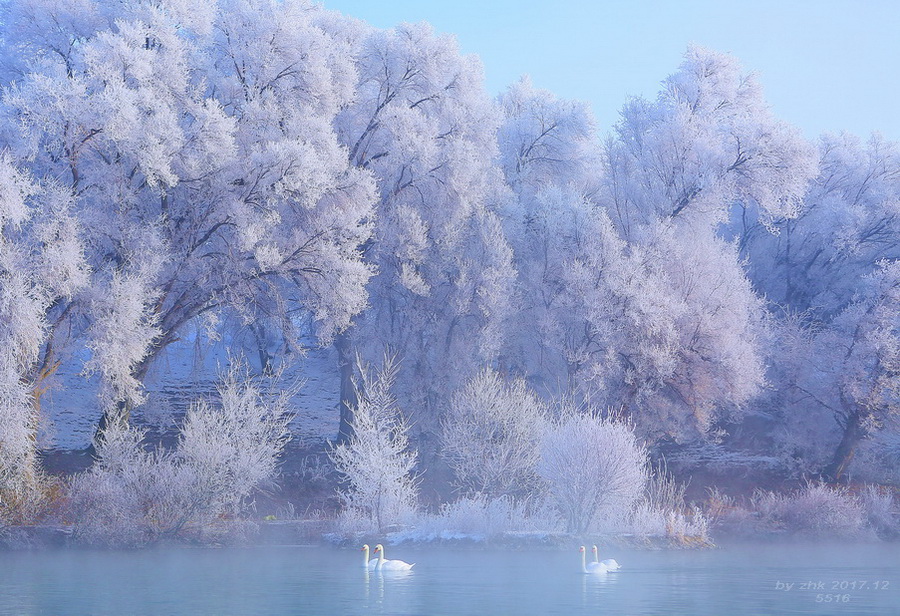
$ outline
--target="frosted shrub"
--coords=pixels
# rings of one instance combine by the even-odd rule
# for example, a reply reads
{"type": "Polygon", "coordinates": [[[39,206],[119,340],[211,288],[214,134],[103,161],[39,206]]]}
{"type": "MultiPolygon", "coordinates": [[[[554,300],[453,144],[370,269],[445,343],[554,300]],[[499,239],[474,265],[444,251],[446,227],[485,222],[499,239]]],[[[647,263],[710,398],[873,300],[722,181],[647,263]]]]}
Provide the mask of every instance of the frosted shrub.
{"type": "Polygon", "coordinates": [[[719,529],[726,530],[732,533],[744,533],[751,529],[753,514],[743,506],[739,505],[734,498],[720,491],[718,487],[707,488],[708,496],[704,504],[704,510],[710,526],[719,529]]]}
{"type": "Polygon", "coordinates": [[[230,371],[218,389],[221,405],[216,409],[201,400],[189,412],[183,427],[176,454],[179,461],[194,473],[196,507],[208,511],[236,511],[244,498],[255,488],[274,477],[279,457],[290,437],[288,426],[291,417],[287,410],[293,389],[280,391],[276,397],[262,395],[257,385],[242,366],[230,371]]]}
{"type": "Polygon", "coordinates": [[[6,481],[0,481],[0,529],[7,525],[31,524],[37,521],[46,514],[57,492],[55,481],[40,470],[33,460],[24,467],[24,473],[11,474],[6,481]]]}
{"type": "Polygon", "coordinates": [[[894,516],[893,498],[891,492],[874,485],[866,485],[860,495],[860,502],[865,514],[868,526],[881,536],[893,537],[900,533],[900,528],[894,516]]]}
{"type": "Polygon", "coordinates": [[[141,448],[143,432],[114,423],[100,436],[96,444],[97,460],[89,470],[74,477],[70,487],[70,505],[74,521],[74,537],[82,543],[128,546],[144,544],[151,540],[152,532],[147,526],[142,510],[142,504],[146,501],[150,463],[149,455],[141,448]]]}
{"type": "Polygon", "coordinates": [[[634,509],[631,519],[631,530],[635,535],[665,537],[678,544],[705,543],[709,541],[709,533],[710,519],[695,505],[688,506],[685,501],[686,484],[678,483],[663,463],[651,473],[644,496],[634,509]]]}
{"type": "Polygon", "coordinates": [[[287,392],[272,400],[264,398],[244,367],[238,364],[227,373],[218,388],[220,403],[217,408],[204,401],[193,405],[186,415],[176,447],[172,451],[160,447],[147,452],[143,447],[143,432],[114,421],[97,441],[98,460],[91,469],[75,478],[71,486],[71,509],[76,520],[75,535],[83,543],[120,545],[140,545],[168,536],[182,536],[189,530],[202,534],[224,519],[232,519],[241,514],[246,499],[256,487],[274,476],[279,456],[288,439],[287,392]]]}
{"type": "Polygon", "coordinates": [[[648,502],[642,501],[635,508],[631,518],[631,529],[634,535],[645,537],[663,537],[668,539],[676,545],[688,545],[705,544],[709,542],[710,521],[700,508],[694,505],[681,510],[669,509],[662,509],[651,506],[648,502]]]}
{"type": "Polygon", "coordinates": [[[780,494],[764,491],[757,491],[751,499],[751,505],[759,514],[760,523],[765,530],[792,532],[815,536],[855,536],[863,531],[865,523],[865,514],[859,501],[844,487],[832,486],[819,482],[809,484],[802,488],[787,494],[780,494]]]}
{"type": "Polygon", "coordinates": [[[705,543],[709,541],[709,521],[700,508],[692,504],[686,511],[667,511],[666,516],[666,536],[682,544],[705,543]]]}
{"type": "Polygon", "coordinates": [[[646,500],[642,500],[635,507],[632,513],[631,522],[632,531],[635,535],[643,537],[662,537],[666,535],[667,522],[665,512],[652,507],[646,500]]]}
{"type": "Polygon", "coordinates": [[[521,378],[508,384],[492,369],[484,369],[453,396],[449,411],[443,423],[442,454],[454,471],[459,485],[466,490],[493,496],[531,494],[540,482],[536,470],[540,454],[539,445],[546,414],[545,407],[521,378]]]}
{"type": "Polygon", "coordinates": [[[637,441],[632,427],[623,421],[567,412],[557,421],[549,425],[540,447],[541,456],[537,471],[548,483],[552,501],[566,520],[567,532],[580,534],[589,531],[598,516],[621,517],[629,512],[642,493],[646,479],[646,451],[637,441]]]}
{"type": "Polygon", "coordinates": [[[668,471],[664,464],[656,467],[649,477],[643,497],[634,510],[632,517],[632,531],[638,536],[667,536],[669,528],[674,526],[671,514],[679,513],[685,508],[684,495],[686,486],[678,483],[668,471]]]}
{"type": "Polygon", "coordinates": [[[555,512],[539,507],[529,507],[527,504],[508,495],[494,498],[484,494],[476,493],[463,497],[452,503],[444,503],[436,515],[425,515],[420,518],[414,530],[400,536],[401,539],[408,538],[419,540],[452,539],[487,539],[511,532],[531,532],[553,530],[558,524],[555,512]]]}
{"type": "MultiPolygon", "coordinates": [[[[0,342],[5,348],[0,349],[0,523],[17,521],[25,517],[23,509],[27,509],[29,494],[36,488],[35,481],[37,474],[35,444],[31,427],[33,420],[33,404],[30,393],[19,372],[13,368],[12,354],[6,336],[0,333],[0,342]]],[[[6,315],[0,305],[0,318],[6,315]]],[[[0,296],[4,294],[5,289],[0,287],[0,296]]],[[[0,304],[6,303],[4,297],[0,298],[0,304]]],[[[5,323],[0,328],[8,329],[5,323]]]]}
{"type": "Polygon", "coordinates": [[[344,532],[382,532],[391,525],[410,521],[417,508],[418,488],[414,472],[417,460],[417,451],[409,449],[408,426],[390,391],[397,374],[397,367],[392,359],[386,357],[380,371],[374,376],[367,366],[359,365],[361,381],[356,387],[357,403],[351,423],[353,434],[349,440],[334,447],[330,453],[334,466],[342,476],[343,489],[339,492],[344,508],[339,525],[344,532]]]}

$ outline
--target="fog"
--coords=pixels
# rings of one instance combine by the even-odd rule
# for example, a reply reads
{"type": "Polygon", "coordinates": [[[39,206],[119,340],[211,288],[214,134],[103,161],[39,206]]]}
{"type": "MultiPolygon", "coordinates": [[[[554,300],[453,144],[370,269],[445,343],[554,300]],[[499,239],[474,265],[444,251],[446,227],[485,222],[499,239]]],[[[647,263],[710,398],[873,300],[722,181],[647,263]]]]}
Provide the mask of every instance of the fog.
{"type": "Polygon", "coordinates": [[[687,613],[712,616],[727,611],[734,614],[891,614],[900,599],[897,583],[900,565],[896,550],[882,544],[799,544],[771,545],[734,544],[718,550],[700,552],[603,549],[622,563],[622,570],[601,575],[581,574],[577,545],[523,549],[464,549],[441,546],[388,545],[389,557],[416,561],[410,572],[365,571],[357,548],[287,546],[251,549],[180,549],[129,551],[18,552],[6,555],[4,573],[0,580],[0,611],[15,613],[149,614],[154,613],[293,613],[396,614],[547,613],[590,614],[602,611],[632,614],[687,613]]]}

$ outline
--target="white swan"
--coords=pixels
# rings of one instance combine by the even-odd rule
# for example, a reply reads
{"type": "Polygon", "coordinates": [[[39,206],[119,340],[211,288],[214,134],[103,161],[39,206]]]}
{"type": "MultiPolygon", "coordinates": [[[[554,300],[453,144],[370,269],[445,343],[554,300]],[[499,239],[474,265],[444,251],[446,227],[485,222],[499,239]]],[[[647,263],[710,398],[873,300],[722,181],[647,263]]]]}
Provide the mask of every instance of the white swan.
{"type": "Polygon", "coordinates": [[[582,565],[582,572],[586,574],[604,574],[607,572],[607,568],[602,563],[596,562],[586,563],[586,550],[584,546],[580,546],[581,559],[582,565]]]}
{"type": "Polygon", "coordinates": [[[621,568],[615,559],[605,559],[602,561],[599,560],[598,555],[598,548],[595,544],[592,548],[594,560],[594,563],[600,564],[606,567],[607,571],[615,571],[621,568]]]}
{"type": "Polygon", "coordinates": [[[392,570],[394,571],[409,570],[415,565],[400,560],[388,560],[384,558],[384,547],[379,543],[374,549],[374,553],[378,555],[376,570],[392,570]]]}
{"type": "Polygon", "coordinates": [[[368,544],[364,544],[361,549],[364,553],[364,562],[363,566],[370,570],[374,570],[376,567],[379,559],[375,558],[369,559],[369,552],[370,548],[368,544]]]}

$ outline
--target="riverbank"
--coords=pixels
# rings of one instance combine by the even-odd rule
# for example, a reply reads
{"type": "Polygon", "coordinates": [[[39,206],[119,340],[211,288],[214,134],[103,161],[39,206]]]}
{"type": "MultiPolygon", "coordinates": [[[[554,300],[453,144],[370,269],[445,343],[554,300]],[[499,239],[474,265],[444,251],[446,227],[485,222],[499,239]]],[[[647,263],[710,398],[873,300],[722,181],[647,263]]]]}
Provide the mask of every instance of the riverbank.
{"type": "MultiPolygon", "coordinates": [[[[638,536],[630,533],[615,535],[590,535],[582,537],[560,532],[528,532],[506,531],[489,536],[454,532],[426,535],[410,530],[399,529],[380,535],[342,535],[337,532],[335,522],[331,520],[303,519],[299,520],[278,520],[242,521],[240,533],[222,532],[219,541],[209,541],[209,535],[202,541],[181,540],[156,542],[183,546],[200,545],[218,547],[237,545],[275,546],[280,545],[330,545],[348,547],[381,542],[394,545],[415,545],[466,546],[517,549],[562,548],[578,543],[600,543],[621,548],[654,550],[673,549],[711,549],[717,546],[710,538],[696,537],[638,536]]],[[[63,525],[37,525],[33,526],[10,526],[0,530],[0,549],[13,550],[53,549],[77,546],[72,527],[63,525]]]]}

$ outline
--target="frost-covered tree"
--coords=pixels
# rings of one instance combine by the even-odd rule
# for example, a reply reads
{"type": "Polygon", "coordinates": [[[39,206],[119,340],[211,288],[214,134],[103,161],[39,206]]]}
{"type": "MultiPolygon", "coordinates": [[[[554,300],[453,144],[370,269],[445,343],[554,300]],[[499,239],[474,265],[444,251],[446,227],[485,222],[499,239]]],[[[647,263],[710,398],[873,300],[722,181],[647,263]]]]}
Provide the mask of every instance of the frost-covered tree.
{"type": "Polygon", "coordinates": [[[760,393],[764,372],[762,304],[748,281],[739,254],[753,223],[758,232],[774,233],[800,216],[804,195],[817,174],[816,152],[794,129],[775,119],[764,101],[759,83],[752,75],[744,75],[734,57],[691,46],[679,71],[667,78],[655,102],[637,98],[625,106],[614,138],[607,143],[601,201],[638,264],[624,286],[632,300],[623,311],[626,320],[635,319],[637,344],[626,344],[625,374],[629,389],[626,399],[645,400],[651,427],[682,426],[669,435],[682,441],[696,428],[701,434],[760,393]]]}
{"type": "MultiPolygon", "coordinates": [[[[593,132],[593,119],[586,103],[556,98],[551,92],[534,88],[529,78],[525,77],[502,93],[497,100],[504,116],[498,132],[502,168],[508,181],[520,196],[538,193],[547,183],[562,187],[574,185],[582,188],[590,184],[591,175],[596,174],[597,150],[593,132]]],[[[592,177],[594,183],[600,178],[592,177]]]]}
{"type": "Polygon", "coordinates": [[[808,312],[818,320],[829,320],[851,302],[862,275],[875,271],[880,260],[900,258],[900,217],[897,204],[900,199],[900,152],[897,145],[874,135],[866,144],[849,134],[823,136],[819,144],[820,165],[817,178],[812,182],[796,217],[776,224],[774,234],[763,228],[754,209],[744,211],[741,221],[732,221],[731,227],[742,237],[742,253],[747,259],[752,280],[771,301],[796,313],[808,312]]]}
{"type": "Polygon", "coordinates": [[[595,413],[577,413],[569,408],[544,435],[540,448],[539,474],[549,485],[551,498],[567,522],[567,532],[582,534],[590,531],[595,520],[602,516],[625,516],[642,495],[646,481],[647,455],[629,424],[615,417],[603,418],[595,413]]]}
{"type": "Polygon", "coordinates": [[[536,471],[541,435],[546,423],[547,410],[544,403],[533,393],[522,378],[507,383],[496,371],[483,369],[455,394],[443,421],[441,454],[453,468],[459,487],[492,497],[511,496],[529,497],[540,484],[536,471]]]}
{"type": "Polygon", "coordinates": [[[583,109],[520,85],[502,98],[508,123],[501,131],[506,174],[519,199],[509,222],[525,302],[518,322],[524,334],[511,348],[531,378],[550,386],[571,388],[614,407],[623,405],[646,435],[683,441],[707,437],[717,424],[750,401],[763,384],[762,305],[743,272],[736,247],[720,237],[717,230],[732,209],[752,200],[773,217],[792,214],[811,174],[814,155],[801,139],[771,117],[752,78],[743,78],[734,59],[692,47],[680,71],[668,79],[656,102],[637,100],[629,104],[602,153],[592,150],[590,121],[583,109]],[[524,152],[537,152],[530,160],[524,152]]]}
{"type": "Polygon", "coordinates": [[[605,392],[608,404],[622,404],[645,434],[682,441],[705,437],[717,422],[752,399],[764,382],[760,334],[764,323],[762,305],[740,267],[734,246],[716,237],[710,229],[680,230],[668,225],[658,225],[642,244],[628,247],[616,240],[610,227],[595,237],[607,239],[601,246],[580,255],[569,272],[568,305],[573,312],[580,308],[584,326],[570,330],[566,343],[567,360],[583,384],[605,392]]]}
{"type": "Polygon", "coordinates": [[[74,295],[85,283],[87,274],[78,227],[70,212],[71,204],[65,192],[51,184],[41,186],[15,166],[6,152],[0,155],[0,519],[27,517],[27,503],[37,495],[40,472],[36,454],[41,419],[40,398],[58,364],[49,330],[66,316],[74,295]]]}
{"type": "MultiPolygon", "coordinates": [[[[761,226],[771,229],[799,215],[803,196],[816,171],[816,153],[794,130],[775,119],[767,108],[755,77],[744,75],[733,57],[691,46],[679,71],[669,77],[655,102],[637,98],[626,105],[604,157],[604,175],[597,202],[603,205],[618,236],[607,231],[606,248],[578,258],[584,266],[579,278],[581,288],[597,288],[590,325],[574,347],[579,362],[586,356],[604,357],[594,364],[597,375],[621,373],[610,382],[624,384],[622,398],[641,426],[682,441],[702,434],[759,392],[763,382],[762,305],[742,269],[737,245],[725,242],[719,228],[737,212],[753,209],[761,226]]],[[[576,287],[575,297],[585,294],[576,287]]]]}
{"type": "Polygon", "coordinates": [[[345,508],[344,515],[353,520],[360,520],[367,530],[381,532],[391,525],[403,522],[417,510],[418,484],[415,472],[418,454],[409,444],[409,424],[397,405],[391,390],[398,374],[398,366],[393,358],[385,357],[378,371],[373,374],[367,365],[359,365],[357,371],[359,375],[351,421],[352,437],[332,448],[330,456],[337,470],[342,474],[345,487],[340,494],[345,508]]]}
{"type": "Polygon", "coordinates": [[[822,401],[830,406],[841,429],[841,438],[822,474],[834,481],[842,477],[861,440],[873,434],[900,413],[900,261],[881,262],[878,269],[866,277],[855,300],[835,318],[831,326],[820,334],[817,341],[816,370],[812,377],[825,378],[828,386],[822,401]]]}
{"type": "MultiPolygon", "coordinates": [[[[606,404],[624,407],[646,435],[684,441],[706,437],[718,422],[750,401],[763,384],[763,359],[760,333],[764,323],[762,305],[740,266],[735,246],[720,239],[711,228],[655,223],[640,242],[622,239],[604,208],[568,190],[545,191],[539,198],[545,205],[542,224],[549,268],[542,270],[523,294],[545,301],[528,308],[535,315],[539,309],[542,319],[522,327],[538,333],[531,339],[540,341],[540,357],[525,355],[520,361],[531,367],[532,373],[551,385],[560,383],[606,404]]],[[[519,267],[525,277],[540,261],[524,261],[519,267]]]]}
{"type": "Polygon", "coordinates": [[[560,378],[566,368],[561,356],[562,341],[571,316],[562,299],[565,287],[563,278],[579,245],[592,231],[584,231],[594,213],[590,197],[597,185],[598,150],[592,130],[592,119],[585,104],[558,99],[549,92],[533,88],[526,78],[498,97],[503,116],[498,138],[504,174],[515,195],[504,212],[504,227],[513,247],[518,274],[519,308],[511,319],[504,360],[550,390],[571,385],[566,378],[560,378]]]}
{"type": "Polygon", "coordinates": [[[769,361],[773,393],[762,404],[776,421],[775,437],[790,459],[800,459],[799,471],[824,473],[830,479],[842,474],[862,438],[879,433],[882,425],[890,426],[890,395],[876,403],[866,391],[890,378],[884,370],[885,350],[891,336],[890,319],[881,303],[889,304],[890,283],[884,282],[900,253],[900,220],[897,205],[900,195],[900,159],[896,145],[874,136],[866,145],[850,135],[824,136],[820,143],[820,170],[795,218],[777,223],[774,234],[764,230],[751,209],[743,219],[742,246],[755,286],[780,307],[775,313],[777,329],[786,335],[774,348],[769,361]],[[875,335],[883,342],[870,342],[875,335]]]}
{"type": "MultiPolygon", "coordinates": [[[[403,25],[389,31],[369,31],[359,38],[355,54],[359,78],[355,100],[339,117],[338,130],[353,165],[376,175],[379,191],[375,233],[365,255],[378,269],[369,286],[370,304],[349,337],[338,342],[344,371],[342,401],[352,401],[349,376],[354,348],[370,361],[388,347],[404,359],[397,395],[414,414],[418,430],[435,429],[437,406],[482,365],[496,359],[502,340],[502,325],[512,310],[514,272],[511,253],[495,211],[506,193],[495,163],[498,114],[483,89],[481,68],[476,57],[461,56],[452,37],[434,34],[428,25],[403,25]]],[[[349,416],[345,409],[342,433],[346,434],[349,416]]]]}
{"type": "Polygon", "coordinates": [[[26,0],[8,5],[4,20],[16,33],[6,39],[6,53],[16,58],[5,85],[1,129],[14,153],[28,160],[34,176],[59,178],[69,190],[80,223],[96,231],[86,252],[98,275],[90,301],[92,365],[103,376],[106,413],[122,412],[140,399],[139,386],[152,361],[197,317],[227,311],[239,318],[220,322],[243,324],[260,317],[279,325],[289,342],[301,315],[310,315],[321,342],[328,343],[366,303],[365,285],[373,270],[362,260],[361,247],[370,237],[374,186],[368,172],[348,163],[347,150],[339,144],[332,126],[337,114],[353,100],[357,73],[346,41],[328,32],[334,16],[307,1],[231,0],[198,3],[130,1],[116,2],[26,0]]]}
{"type": "Polygon", "coordinates": [[[639,237],[640,228],[657,219],[677,219],[714,224],[724,222],[732,208],[758,207],[763,224],[796,217],[808,183],[816,175],[816,151],[791,127],[773,117],[764,100],[759,82],[753,75],[743,74],[735,57],[694,46],[689,48],[679,70],[665,80],[655,102],[636,97],[624,107],[615,138],[609,142],[604,180],[611,218],[628,238],[639,237]]]}

